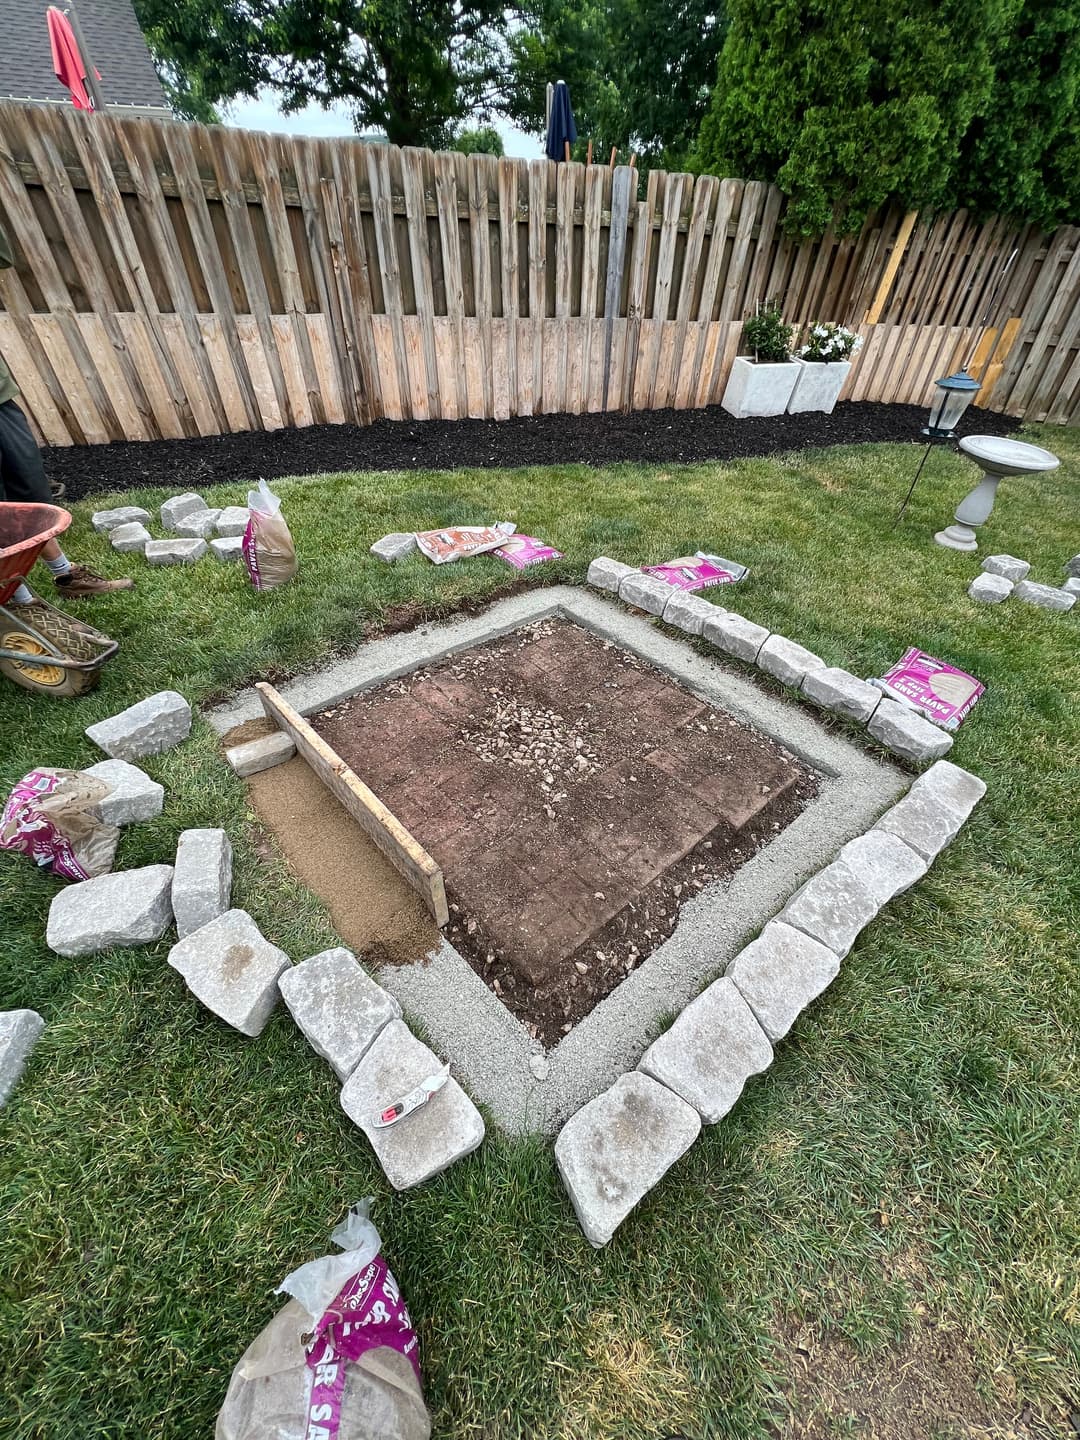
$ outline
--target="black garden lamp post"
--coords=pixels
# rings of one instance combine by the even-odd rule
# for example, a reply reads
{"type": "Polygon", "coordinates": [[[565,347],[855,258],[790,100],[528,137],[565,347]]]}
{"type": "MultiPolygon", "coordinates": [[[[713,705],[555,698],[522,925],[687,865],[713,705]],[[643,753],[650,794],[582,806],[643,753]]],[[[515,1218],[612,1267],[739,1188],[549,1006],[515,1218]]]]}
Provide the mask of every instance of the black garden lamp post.
{"type": "Polygon", "coordinates": [[[956,438],[956,428],[976,393],[981,389],[981,382],[971,376],[965,364],[958,372],[935,380],[936,393],[930,411],[927,425],[923,427],[922,434],[931,440],[947,440],[956,438]]]}

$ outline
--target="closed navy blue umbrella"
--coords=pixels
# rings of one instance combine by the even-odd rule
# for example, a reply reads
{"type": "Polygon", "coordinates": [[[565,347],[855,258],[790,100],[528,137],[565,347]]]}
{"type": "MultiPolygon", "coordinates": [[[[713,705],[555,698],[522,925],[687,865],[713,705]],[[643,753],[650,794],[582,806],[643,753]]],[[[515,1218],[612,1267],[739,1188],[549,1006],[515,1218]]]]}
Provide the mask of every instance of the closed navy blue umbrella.
{"type": "Polygon", "coordinates": [[[565,159],[567,143],[573,144],[577,138],[577,131],[571,106],[568,85],[563,81],[559,81],[554,86],[546,136],[546,155],[553,160],[560,161],[565,159]]]}

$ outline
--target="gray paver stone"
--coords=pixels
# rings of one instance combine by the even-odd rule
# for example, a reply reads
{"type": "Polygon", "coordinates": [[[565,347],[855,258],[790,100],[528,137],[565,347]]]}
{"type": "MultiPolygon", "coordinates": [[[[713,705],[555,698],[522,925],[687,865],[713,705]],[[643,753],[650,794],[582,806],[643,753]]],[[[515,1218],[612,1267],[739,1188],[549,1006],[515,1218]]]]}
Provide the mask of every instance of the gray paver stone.
{"type": "Polygon", "coordinates": [[[171,902],[172,866],[153,865],[107,874],[67,887],[55,896],[50,906],[46,934],[47,945],[56,953],[66,956],[79,956],[118,946],[127,947],[155,942],[164,934],[172,918],[171,902]]]}
{"type": "Polygon", "coordinates": [[[736,1103],[748,1078],[767,1069],[772,1059],[772,1046],[754,1015],[731,979],[725,976],[715,981],[683,1010],[674,1024],[648,1048],[638,1067],[695,1107],[705,1124],[716,1124],[736,1103]]]}
{"type": "Polygon", "coordinates": [[[238,776],[245,777],[282,763],[292,758],[295,753],[294,742],[283,732],[277,731],[272,734],[229,748],[225,752],[226,760],[238,776]]]}
{"type": "Polygon", "coordinates": [[[908,889],[926,874],[929,862],[897,836],[876,827],[842,846],[837,859],[843,861],[868,889],[879,906],[883,906],[894,897],[908,889]]]}
{"type": "Polygon", "coordinates": [[[712,603],[695,594],[675,588],[662,614],[663,622],[680,629],[689,634],[700,635],[704,624],[711,616],[715,608],[712,603]]]}
{"type": "Polygon", "coordinates": [[[18,1009],[0,1012],[0,1108],[4,1105],[21,1077],[27,1060],[44,1027],[43,1018],[33,1009],[18,1009]]]}
{"type": "Polygon", "coordinates": [[[181,939],[215,919],[229,909],[232,883],[232,846],[224,829],[188,829],[180,835],[177,848],[172,889],[172,904],[178,935],[181,939]]]}
{"type": "Polygon", "coordinates": [[[192,491],[172,497],[160,506],[160,518],[162,526],[169,531],[173,530],[177,521],[194,513],[208,508],[202,497],[192,491]]]}
{"type": "Polygon", "coordinates": [[[702,637],[723,651],[741,660],[751,663],[756,661],[762,646],[770,636],[769,630],[732,611],[713,606],[714,613],[703,624],[702,637]]]}
{"type": "Polygon", "coordinates": [[[918,762],[937,759],[946,754],[953,744],[953,736],[899,702],[884,696],[868,723],[868,732],[897,754],[907,759],[918,762]]]}
{"type": "Polygon", "coordinates": [[[217,535],[227,538],[241,538],[246,530],[250,515],[248,507],[244,506],[228,506],[221,510],[217,517],[215,527],[217,535]]]}
{"type": "Polygon", "coordinates": [[[104,782],[109,788],[109,793],[98,803],[97,810],[103,822],[113,825],[122,825],[150,820],[161,814],[163,808],[164,788],[138,767],[122,759],[109,759],[89,767],[83,772],[104,782]]]}
{"type": "Polygon", "coordinates": [[[415,533],[407,532],[395,532],[383,536],[370,547],[370,553],[387,563],[393,563],[404,558],[417,548],[415,533]]]}
{"type": "Polygon", "coordinates": [[[210,550],[216,560],[223,563],[242,559],[242,537],[231,537],[225,537],[212,539],[208,542],[210,550]]]}
{"type": "Polygon", "coordinates": [[[837,859],[816,874],[794,894],[778,917],[781,922],[801,930],[826,946],[841,958],[846,956],[859,933],[881,908],[874,895],[865,883],[844,861],[837,859]]]}
{"type": "Polygon", "coordinates": [[[88,727],[85,732],[89,739],[113,758],[133,760],[165,751],[187,739],[191,728],[192,714],[190,704],[178,692],[166,690],[149,697],[115,715],[88,727]]]}
{"type": "Polygon", "coordinates": [[[700,1132],[701,1120],[693,1106],[641,1071],[621,1075],[610,1088],[581,1108],[565,1123],[555,1142],[556,1163],[586,1238],[596,1248],[604,1246],[639,1201],[658,1183],[669,1168],[689,1149],[700,1132]]]}
{"type": "Polygon", "coordinates": [[[147,523],[150,519],[150,513],[141,507],[133,506],[123,506],[92,513],[91,519],[94,530],[100,533],[108,533],[119,527],[133,523],[147,523]]]}
{"type": "Polygon", "coordinates": [[[178,538],[173,540],[151,540],[145,545],[143,553],[148,563],[153,566],[193,564],[207,552],[207,543],[199,538],[178,538]]]}
{"type": "Polygon", "coordinates": [[[1080,577],[1080,553],[1068,560],[1063,568],[1066,575],[1070,577],[1080,577]]]}
{"type": "Polygon", "coordinates": [[[774,1043],[786,1035],[802,1010],[826,989],[839,971],[840,961],[832,950],[804,933],[778,920],[769,923],[758,938],[742,950],[730,963],[726,973],[733,980],[767,1035],[774,1043]]]}
{"type": "Polygon", "coordinates": [[[1014,584],[1026,578],[1030,570],[1030,563],[1016,557],[1006,554],[987,556],[982,562],[981,569],[984,573],[1005,578],[1014,584]]]}
{"type": "Polygon", "coordinates": [[[391,1185],[397,1190],[409,1189],[435,1175],[478,1148],[485,1134],[484,1122],[478,1110],[453,1077],[421,1108],[391,1127],[376,1129],[370,1122],[389,1105],[404,1098],[412,1089],[443,1068],[438,1056],[412,1034],[404,1021],[394,1018],[380,1031],[341,1090],[341,1106],[367,1137],[391,1185]]]}
{"type": "Polygon", "coordinates": [[[633,567],[607,557],[597,557],[590,564],[587,574],[587,584],[610,591],[617,594],[623,581],[627,576],[640,573],[633,567]]]}
{"type": "Polygon", "coordinates": [[[671,598],[672,587],[664,581],[636,570],[623,578],[618,591],[619,599],[624,603],[641,609],[661,617],[671,598]]]}
{"type": "Polygon", "coordinates": [[[180,537],[207,539],[214,533],[216,524],[221,512],[219,509],[208,508],[201,511],[196,511],[179,519],[172,528],[174,533],[180,537]]]}
{"type": "Polygon", "coordinates": [[[288,955],[265,939],[248,912],[233,908],[180,940],[169,952],[168,963],[181,974],[193,994],[211,1011],[246,1036],[257,1037],[263,1030],[279,998],[278,978],[291,965],[288,955]]]}
{"type": "Polygon", "coordinates": [[[874,686],[841,668],[827,667],[810,669],[804,676],[801,687],[803,694],[815,704],[862,724],[867,723],[882,699],[881,692],[874,686]]]}
{"type": "Polygon", "coordinates": [[[967,590],[968,597],[981,603],[996,604],[1005,600],[1012,594],[1015,582],[1003,575],[995,573],[980,573],[972,581],[967,590]]]}
{"type": "Polygon", "coordinates": [[[914,782],[907,795],[882,816],[875,828],[897,836],[928,861],[932,861],[954,838],[986,791],[985,782],[950,762],[938,762],[914,782]]]}
{"type": "Polygon", "coordinates": [[[1061,588],[1066,594],[1080,595],[1080,577],[1071,577],[1064,582],[1061,588]]]}
{"type": "Polygon", "coordinates": [[[1025,580],[1016,585],[1013,592],[1016,598],[1034,606],[1053,611],[1068,611],[1076,602],[1076,595],[1057,587],[1025,580]]]}
{"type": "Polygon", "coordinates": [[[136,521],[115,527],[108,532],[112,548],[120,553],[143,552],[147,543],[152,539],[151,534],[144,524],[136,521]]]}
{"type": "Polygon", "coordinates": [[[801,685],[808,672],[826,668],[822,659],[802,646],[780,635],[773,634],[763,644],[758,654],[756,663],[759,667],[785,684],[795,688],[801,685]]]}
{"type": "Polygon", "coordinates": [[[383,1027],[402,1013],[398,1001],[367,975],[350,950],[335,948],[318,954],[283,972],[279,979],[279,989],[296,1023],[318,1055],[329,1062],[342,1082],[346,1080],[383,1027]]]}

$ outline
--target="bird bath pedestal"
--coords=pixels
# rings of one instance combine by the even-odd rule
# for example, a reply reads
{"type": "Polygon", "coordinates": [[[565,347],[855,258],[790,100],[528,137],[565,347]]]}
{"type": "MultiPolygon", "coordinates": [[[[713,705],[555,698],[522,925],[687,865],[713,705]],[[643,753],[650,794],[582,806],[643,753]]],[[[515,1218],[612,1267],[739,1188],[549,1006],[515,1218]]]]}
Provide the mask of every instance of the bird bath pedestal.
{"type": "Polygon", "coordinates": [[[1057,469],[1060,460],[1050,452],[1034,445],[1002,437],[976,435],[965,437],[959,441],[959,449],[982,465],[984,473],[978,485],[966,496],[955,512],[954,523],[935,535],[935,541],[944,547],[970,552],[978,550],[975,529],[990,517],[1000,480],[1005,476],[1031,474],[1057,469]]]}

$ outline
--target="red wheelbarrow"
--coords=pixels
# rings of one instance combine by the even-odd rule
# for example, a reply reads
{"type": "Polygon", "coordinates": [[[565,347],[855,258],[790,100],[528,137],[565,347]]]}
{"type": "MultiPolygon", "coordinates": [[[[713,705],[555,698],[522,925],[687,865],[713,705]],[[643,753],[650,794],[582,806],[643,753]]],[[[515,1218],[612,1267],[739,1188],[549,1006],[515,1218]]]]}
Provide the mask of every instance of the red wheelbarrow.
{"type": "Polygon", "coordinates": [[[93,689],[98,682],[101,668],[117,651],[120,644],[102,633],[64,613],[35,595],[31,604],[7,604],[34,565],[45,545],[68,528],[72,518],[69,512],[48,504],[0,502],[0,673],[27,689],[60,697],[76,696],[93,689]]]}

